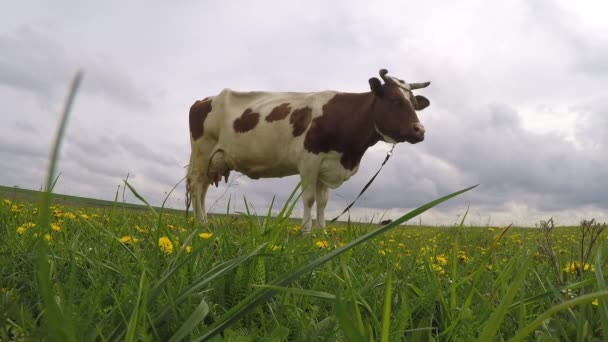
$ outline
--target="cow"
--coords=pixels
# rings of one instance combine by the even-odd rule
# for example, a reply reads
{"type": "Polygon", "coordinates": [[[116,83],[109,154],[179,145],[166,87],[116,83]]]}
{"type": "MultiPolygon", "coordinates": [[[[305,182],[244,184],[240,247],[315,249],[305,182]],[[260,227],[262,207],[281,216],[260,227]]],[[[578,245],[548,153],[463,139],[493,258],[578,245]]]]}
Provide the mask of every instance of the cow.
{"type": "Polygon", "coordinates": [[[380,141],[391,143],[407,142],[413,144],[424,141],[425,129],[420,122],[416,112],[430,106],[430,101],[426,97],[413,94],[413,90],[427,87],[431,82],[409,83],[388,75],[387,69],[381,69],[379,73],[384,83],[374,76],[368,80],[371,92],[353,93],[333,91],[307,92],[242,92],[224,88],[219,94],[195,102],[190,108],[189,119],[191,154],[187,172],[186,195],[186,214],[192,202],[198,222],[206,222],[205,197],[210,184],[218,185],[222,178],[227,182],[231,170],[237,171],[252,179],[282,177],[299,174],[303,188],[302,196],[303,204],[302,233],[307,235],[312,230],[311,208],[317,202],[317,227],[325,228],[324,212],[328,199],[328,188],[336,189],[357,172],[362,158],[367,149],[380,141]]]}

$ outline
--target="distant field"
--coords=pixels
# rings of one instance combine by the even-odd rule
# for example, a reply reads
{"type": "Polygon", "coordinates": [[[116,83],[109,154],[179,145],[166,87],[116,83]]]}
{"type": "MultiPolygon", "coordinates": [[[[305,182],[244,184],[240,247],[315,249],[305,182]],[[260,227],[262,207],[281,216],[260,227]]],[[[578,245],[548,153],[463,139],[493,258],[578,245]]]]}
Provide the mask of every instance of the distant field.
{"type": "MultiPolygon", "coordinates": [[[[107,207],[111,207],[117,204],[113,201],[111,201],[89,198],[53,193],[53,203],[57,205],[71,206],[92,207],[102,208],[107,207]]],[[[23,189],[15,187],[0,186],[0,198],[5,198],[13,200],[30,201],[30,202],[39,200],[40,192],[35,190],[23,189]]],[[[147,210],[148,208],[144,205],[120,202],[117,203],[122,207],[137,210],[147,210]]],[[[170,211],[181,211],[176,209],[164,209],[170,211]]],[[[161,208],[155,207],[157,209],[161,208]]]]}

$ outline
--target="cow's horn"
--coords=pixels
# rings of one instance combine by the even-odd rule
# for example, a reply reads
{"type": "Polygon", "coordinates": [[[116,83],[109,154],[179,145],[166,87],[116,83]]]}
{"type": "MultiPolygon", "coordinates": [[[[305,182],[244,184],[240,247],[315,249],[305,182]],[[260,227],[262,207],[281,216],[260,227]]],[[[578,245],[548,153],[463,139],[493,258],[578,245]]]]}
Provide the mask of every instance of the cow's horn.
{"type": "Polygon", "coordinates": [[[415,90],[413,89],[418,89],[428,87],[426,86],[430,85],[430,82],[424,82],[420,83],[412,83],[408,85],[410,85],[410,89],[415,90]]]}
{"type": "Polygon", "coordinates": [[[380,69],[379,73],[382,79],[387,83],[390,81],[392,81],[393,80],[386,76],[388,72],[388,70],[383,68],[384,69],[380,69]]]}

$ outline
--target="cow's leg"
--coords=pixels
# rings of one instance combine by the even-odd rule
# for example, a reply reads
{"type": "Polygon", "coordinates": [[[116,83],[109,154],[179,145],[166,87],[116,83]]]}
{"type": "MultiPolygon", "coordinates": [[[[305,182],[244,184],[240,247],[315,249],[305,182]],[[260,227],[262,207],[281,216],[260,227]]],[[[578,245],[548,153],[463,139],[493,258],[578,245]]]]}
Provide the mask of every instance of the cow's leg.
{"type": "Polygon", "coordinates": [[[305,177],[302,177],[302,185],[304,189],[302,194],[303,206],[302,232],[303,236],[310,233],[312,229],[312,222],[311,213],[312,207],[315,203],[316,189],[316,181],[307,180],[305,177]]]}
{"type": "Polygon", "coordinates": [[[322,181],[317,181],[316,186],[316,192],[317,226],[323,230],[325,227],[325,217],[324,215],[326,206],[328,199],[328,187],[322,181]]]}
{"type": "Polygon", "coordinates": [[[187,177],[188,187],[191,192],[187,195],[191,197],[194,211],[199,222],[207,222],[207,219],[205,209],[205,199],[208,188],[211,181],[207,173],[211,152],[214,147],[216,142],[210,139],[203,138],[191,142],[191,146],[192,150],[189,164],[187,177]]]}

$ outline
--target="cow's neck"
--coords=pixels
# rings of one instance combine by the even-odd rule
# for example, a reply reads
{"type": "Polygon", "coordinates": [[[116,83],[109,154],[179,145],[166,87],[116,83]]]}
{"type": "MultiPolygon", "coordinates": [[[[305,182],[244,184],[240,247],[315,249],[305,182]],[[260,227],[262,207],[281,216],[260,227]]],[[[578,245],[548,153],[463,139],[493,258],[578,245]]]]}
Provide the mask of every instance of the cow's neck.
{"type": "Polygon", "coordinates": [[[322,152],[337,151],[342,153],[341,162],[344,167],[351,170],[357,166],[366,150],[380,140],[380,136],[376,133],[373,112],[376,97],[371,93],[339,93],[323,107],[323,115],[315,119],[315,123],[309,134],[322,143],[309,146],[316,152],[322,152]]]}

